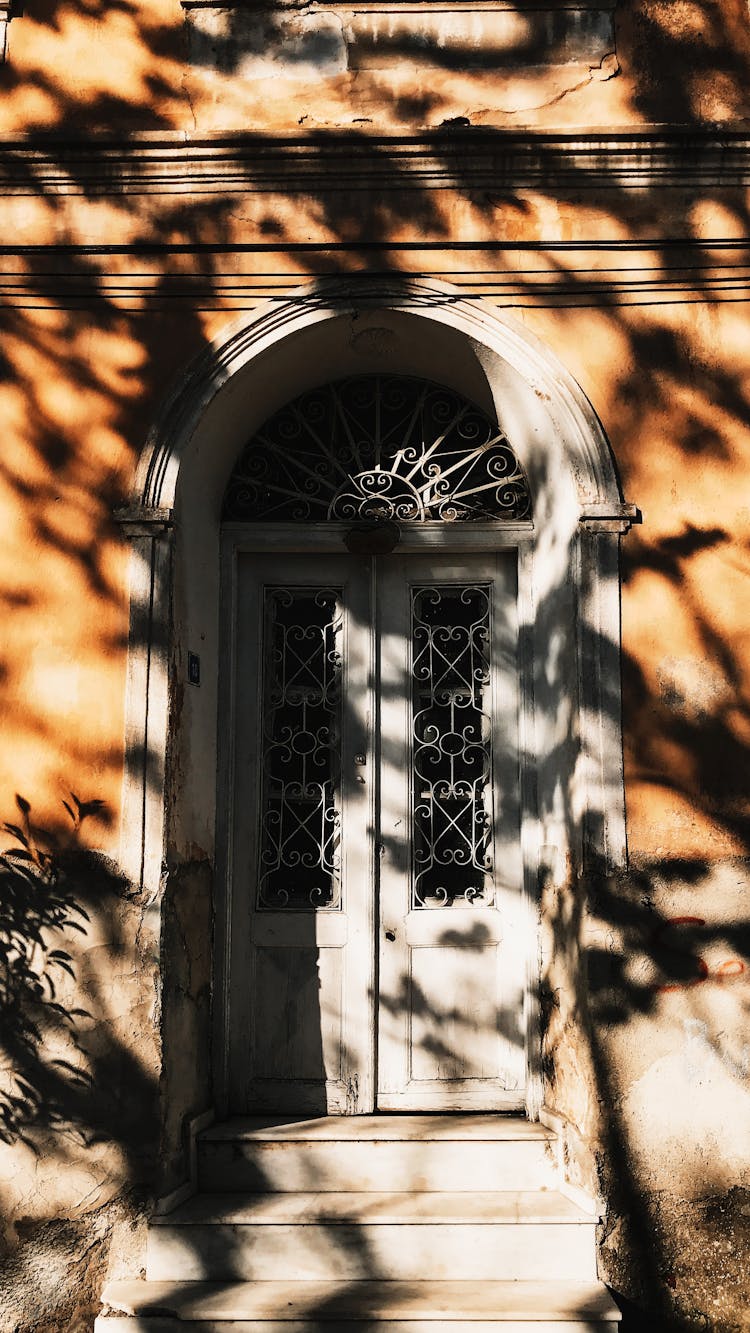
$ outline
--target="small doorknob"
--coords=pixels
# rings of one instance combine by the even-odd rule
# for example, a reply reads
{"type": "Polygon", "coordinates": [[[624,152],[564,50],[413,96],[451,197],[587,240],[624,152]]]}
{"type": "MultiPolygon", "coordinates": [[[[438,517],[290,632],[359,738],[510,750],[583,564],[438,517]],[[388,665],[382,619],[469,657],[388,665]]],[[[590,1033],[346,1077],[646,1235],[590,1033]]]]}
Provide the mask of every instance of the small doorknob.
{"type": "Polygon", "coordinates": [[[363,766],[366,765],[366,755],[363,753],[358,753],[354,755],[354,763],[359,766],[363,766]]]}
{"type": "Polygon", "coordinates": [[[386,929],[385,933],[385,937],[388,942],[395,942],[396,938],[396,934],[395,930],[390,929],[386,929]]]}

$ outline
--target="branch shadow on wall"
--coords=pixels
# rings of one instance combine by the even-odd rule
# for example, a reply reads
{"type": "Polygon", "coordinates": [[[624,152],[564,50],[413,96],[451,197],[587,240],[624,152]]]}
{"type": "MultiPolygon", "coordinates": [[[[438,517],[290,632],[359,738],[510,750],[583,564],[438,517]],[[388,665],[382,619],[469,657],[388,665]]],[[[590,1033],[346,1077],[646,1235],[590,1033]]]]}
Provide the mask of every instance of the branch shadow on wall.
{"type": "Polygon", "coordinates": [[[733,1260],[746,1242],[749,1189],[736,1170],[746,1132],[750,1049],[746,1043],[750,930],[745,902],[749,849],[745,808],[750,751],[743,739],[750,713],[733,644],[716,629],[709,600],[699,593],[701,560],[728,555],[730,538],[722,528],[687,526],[681,534],[650,544],[634,533],[625,539],[624,581],[655,577],[661,585],[664,611],[687,607],[699,649],[696,659],[664,659],[667,674],[653,678],[631,653],[623,654],[623,697],[631,788],[653,789],[656,827],[662,810],[686,807],[733,850],[691,855],[635,856],[629,868],[613,875],[590,856],[578,876],[563,867],[541,877],[541,914],[549,938],[543,990],[543,1063],[552,1105],[564,1091],[566,1065],[591,1063],[603,1149],[596,1164],[602,1193],[608,1203],[599,1249],[605,1277],[621,1295],[625,1329],[692,1331],[706,1326],[703,1311],[711,1306],[716,1329],[732,1328],[733,1311],[748,1304],[747,1277],[733,1260]],[[732,1105],[736,1128],[720,1131],[716,1109],[732,1105]],[[571,1028],[586,1036],[577,1050],[568,1042],[571,1028]],[[670,1167],[656,1165],[665,1150],[670,1167]]]}
{"type": "MultiPolygon", "coordinates": [[[[119,198],[131,259],[80,246],[61,194],[32,166],[24,190],[50,208],[61,249],[29,251],[8,274],[4,373],[22,387],[20,407],[34,465],[19,468],[9,452],[1,474],[24,508],[38,548],[63,560],[106,613],[119,605],[120,589],[104,556],[116,541],[111,516],[164,382],[206,345],[204,312],[249,309],[259,300],[257,283],[227,256],[235,198],[171,204],[161,214],[158,243],[138,186],[119,198]],[[121,457],[94,475],[85,464],[101,435],[124,442],[121,457]],[[69,394],[62,406],[49,391],[65,374],[69,394]],[[83,422],[70,411],[76,400],[89,405],[83,422]],[[59,522],[60,497],[74,523],[59,522]],[[27,284],[18,296],[17,272],[27,284]]],[[[693,1327],[681,1296],[682,1271],[659,1215],[660,1201],[632,1154],[632,1132],[623,1115],[610,1036],[681,1001],[686,1022],[705,1023],[704,996],[737,997],[748,959],[747,912],[725,922],[714,921],[711,857],[652,856],[616,881],[593,869],[577,883],[544,886],[544,898],[561,957],[575,951],[590,958],[589,981],[547,978],[545,1052],[550,1077],[561,1007],[588,1032],[608,1141],[606,1172],[617,1217],[628,1217],[642,1254],[642,1290],[633,1294],[660,1320],[659,1329],[693,1327]],[[588,894],[605,943],[582,940],[583,899],[588,894]]],[[[653,297],[640,282],[638,261],[629,251],[616,273],[572,274],[566,249],[552,244],[544,252],[545,278],[519,269],[517,249],[497,244],[523,221],[544,240],[544,206],[585,215],[594,185],[586,172],[572,173],[555,146],[539,146],[539,177],[533,190],[506,179],[503,168],[506,139],[493,130],[454,126],[424,132],[434,157],[450,168],[461,203],[472,203],[491,238],[468,296],[502,275],[497,301],[514,309],[556,307],[562,327],[580,305],[596,308],[624,350],[611,397],[626,478],[636,472],[640,441],[677,440],[675,470],[727,461],[748,414],[747,387],[730,369],[700,363],[688,330],[675,331],[663,310],[645,329],[641,310],[653,297]],[[498,153],[490,185],[477,189],[470,152],[480,143],[498,153]]],[[[631,775],[657,795],[666,789],[732,840],[738,878],[747,872],[748,717],[737,646],[726,627],[711,621],[686,575],[703,552],[748,561],[711,520],[703,529],[691,523],[678,535],[629,538],[626,584],[650,574],[668,601],[686,604],[700,632],[700,654],[718,669],[719,685],[698,707],[681,679],[656,680],[633,654],[624,664],[631,775]]],[[[345,276],[377,266],[390,275],[409,262],[409,249],[393,245],[415,225],[437,245],[452,239],[434,192],[405,165],[374,189],[386,153],[365,134],[349,133],[347,144],[366,188],[353,190],[322,179],[331,169],[327,134],[318,132],[319,178],[278,188],[283,207],[269,203],[256,229],[278,269],[289,255],[298,277],[345,276]],[[326,227],[331,242],[316,248],[299,244],[299,209],[308,208],[326,227]]],[[[19,944],[8,918],[5,962],[20,947],[17,977],[6,982],[7,1028],[21,1075],[4,1104],[6,1128],[32,1141],[44,1121],[121,1142],[121,1111],[136,1086],[143,1104],[152,1105],[151,1080],[112,1045],[89,1066],[77,1056],[50,1068],[35,1034],[45,1020],[79,1052],[87,1043],[55,996],[69,977],[66,945],[42,967],[19,944]]],[[[737,8],[694,5],[695,24],[669,30],[658,6],[619,8],[621,61],[628,29],[632,62],[643,69],[635,109],[658,124],[672,119],[697,132],[705,125],[701,101],[721,95],[738,104],[748,84],[747,31],[737,8]]],[[[693,299],[716,303],[716,252],[701,231],[698,204],[725,211],[727,234],[748,235],[747,202],[723,182],[684,197],[672,194],[666,219],[662,184],[632,190],[610,181],[595,201],[610,232],[625,223],[628,241],[652,249],[660,276],[674,275],[678,301],[686,263],[678,244],[689,241],[693,299]]],[[[48,148],[50,126],[59,131],[172,128],[174,114],[156,103],[184,98],[170,30],[152,19],[142,38],[145,76],[134,93],[101,90],[81,104],[50,75],[37,81],[45,113],[28,118],[29,141],[48,148]]],[[[120,893],[116,874],[96,863],[109,888],[88,887],[61,899],[55,930],[88,933],[109,892],[120,893]]],[[[1,868],[9,908],[30,931],[38,911],[34,863],[9,857],[1,868]]],[[[58,753],[62,742],[40,694],[26,721],[24,735],[58,753]]],[[[100,191],[63,143],[57,164],[81,195],[101,203],[100,191]]],[[[17,622],[38,612],[39,592],[7,586],[0,593],[17,622]]],[[[425,119],[441,110],[440,79],[397,109],[425,119]]],[[[124,649],[124,630],[105,615],[93,634],[101,658],[124,649]]],[[[91,747],[81,747],[80,766],[118,773],[119,755],[91,747]]],[[[733,301],[744,270],[722,251],[723,295],[733,301]]],[[[742,1061],[708,1023],[708,1044],[744,1078],[742,1061]]],[[[67,13],[53,2],[36,9],[51,34],[64,30],[67,13]]],[[[109,1011],[106,987],[85,1003],[95,1022],[109,1011]]],[[[11,62],[1,74],[8,96],[20,90],[11,62]]],[[[113,955],[127,961],[132,943],[116,932],[113,955]]],[[[105,7],[136,23],[138,11],[125,1],[105,7]]],[[[0,673],[13,686],[14,665],[7,652],[0,673]]],[[[424,66],[462,61],[427,52],[424,66]]],[[[296,182],[294,153],[284,159],[287,182],[296,182]]],[[[87,15],[105,21],[104,7],[88,3],[87,15]]],[[[570,827],[577,826],[571,792],[566,792],[570,827]]],[[[134,1175],[143,1167],[128,1135],[134,1175]]],[[[617,1235],[608,1243],[616,1275],[617,1235]]]]}

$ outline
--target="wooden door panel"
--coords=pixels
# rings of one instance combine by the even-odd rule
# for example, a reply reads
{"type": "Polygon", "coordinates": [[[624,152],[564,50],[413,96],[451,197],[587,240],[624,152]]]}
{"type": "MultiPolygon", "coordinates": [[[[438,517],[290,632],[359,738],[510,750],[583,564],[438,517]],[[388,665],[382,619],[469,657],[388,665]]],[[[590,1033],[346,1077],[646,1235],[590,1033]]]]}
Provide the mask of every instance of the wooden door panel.
{"type": "Polygon", "coordinates": [[[346,557],[261,557],[248,553],[238,556],[236,610],[235,732],[230,1015],[231,1109],[319,1113],[373,1109],[374,1072],[374,967],[373,824],[370,576],[368,563],[346,557]]]}
{"type": "Polygon", "coordinates": [[[494,942],[477,949],[439,943],[432,947],[418,947],[411,950],[410,1022],[410,1080],[444,1083],[478,1079],[498,1079],[502,1074],[496,1004],[498,960],[498,946],[494,942]]]}
{"type": "Polygon", "coordinates": [[[498,556],[398,556],[382,561],[379,576],[381,815],[378,1104],[384,1109],[424,1110],[516,1108],[522,1105],[525,1061],[522,1024],[523,952],[519,947],[522,906],[518,740],[516,577],[514,554],[498,556]]]}
{"type": "MultiPolygon", "coordinates": [[[[341,949],[255,947],[255,1005],[252,1017],[253,1028],[254,1078],[265,1084],[293,1084],[296,1080],[340,1082],[342,1077],[342,953],[341,949]]],[[[264,1096],[269,1097],[270,1089],[266,1087],[264,1096]]]]}

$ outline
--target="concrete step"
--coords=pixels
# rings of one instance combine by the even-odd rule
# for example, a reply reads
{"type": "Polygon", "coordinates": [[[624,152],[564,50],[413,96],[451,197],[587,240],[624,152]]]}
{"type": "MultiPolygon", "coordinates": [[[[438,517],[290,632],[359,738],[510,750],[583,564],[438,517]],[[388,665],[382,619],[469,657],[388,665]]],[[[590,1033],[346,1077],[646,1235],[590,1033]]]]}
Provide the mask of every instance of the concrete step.
{"type": "Polygon", "coordinates": [[[251,1196],[200,1195],[165,1217],[154,1219],[148,1235],[147,1272],[148,1280],[270,1280],[279,1279],[358,1281],[377,1278],[383,1281],[533,1279],[595,1280],[594,1218],[555,1191],[505,1192],[478,1193],[306,1193],[251,1196]]]}
{"type": "Polygon", "coordinates": [[[328,1117],[306,1120],[253,1117],[226,1121],[204,1132],[198,1140],[198,1183],[201,1190],[262,1192],[435,1191],[526,1190],[554,1187],[556,1180],[554,1134],[542,1126],[520,1118],[495,1115],[395,1116],[328,1117]]]}
{"type": "Polygon", "coordinates": [[[105,1289],[103,1300],[109,1311],[97,1319],[94,1333],[439,1333],[612,1333],[621,1315],[602,1283],[499,1281],[482,1282],[388,1282],[372,1281],[348,1283],[295,1282],[211,1283],[142,1282],[114,1282],[105,1289]]]}

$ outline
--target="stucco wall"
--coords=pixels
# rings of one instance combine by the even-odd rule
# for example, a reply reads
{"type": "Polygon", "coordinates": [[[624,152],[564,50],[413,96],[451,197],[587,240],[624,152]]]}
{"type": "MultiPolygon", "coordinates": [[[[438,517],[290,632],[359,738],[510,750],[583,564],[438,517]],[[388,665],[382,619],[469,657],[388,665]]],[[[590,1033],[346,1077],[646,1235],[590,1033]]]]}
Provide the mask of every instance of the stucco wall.
{"type": "MultiPolygon", "coordinates": [[[[748,1045],[748,622],[750,330],[744,300],[748,267],[748,16],[744,4],[646,4],[476,14],[464,29],[444,10],[374,22],[357,9],[288,6],[261,19],[245,10],[194,10],[166,1],[115,6],[32,5],[10,22],[0,101],[3,267],[0,504],[0,594],[5,608],[0,676],[5,744],[0,759],[0,811],[21,825],[20,793],[43,845],[70,844],[70,791],[88,808],[78,840],[100,856],[64,855],[59,873],[77,911],[31,962],[38,973],[53,946],[69,953],[69,970],[49,964],[66,1023],[48,1006],[42,1015],[55,1038],[23,1048],[35,1096],[23,1091],[0,1151],[6,1253],[0,1328],[15,1331],[90,1328],[102,1275],[138,1271],[148,1201],[183,1176],[185,1121],[210,1105],[210,978],[214,850],[179,811],[186,756],[171,765],[165,873],[158,896],[121,875],[120,835],[129,572],[127,543],[111,515],[127,499],[139,453],[168,388],[230,318],[313,277],[379,271],[442,278],[466,294],[514,311],[561,359],[591,399],[611,441],[626,498],[640,506],[643,522],[623,539],[623,691],[630,872],[614,880],[570,863],[551,865],[543,888],[545,1061],[549,1105],[563,1117],[571,1178],[608,1198],[601,1252],[604,1276],[666,1328],[748,1328],[750,1049],[748,1045]]],[[[186,704],[177,685],[172,700],[175,718],[186,704]]]]}

